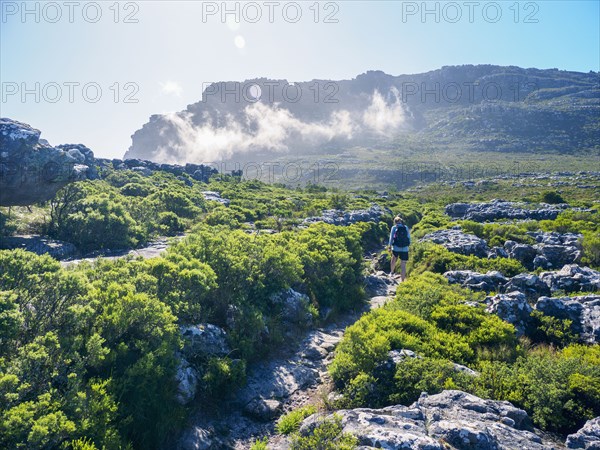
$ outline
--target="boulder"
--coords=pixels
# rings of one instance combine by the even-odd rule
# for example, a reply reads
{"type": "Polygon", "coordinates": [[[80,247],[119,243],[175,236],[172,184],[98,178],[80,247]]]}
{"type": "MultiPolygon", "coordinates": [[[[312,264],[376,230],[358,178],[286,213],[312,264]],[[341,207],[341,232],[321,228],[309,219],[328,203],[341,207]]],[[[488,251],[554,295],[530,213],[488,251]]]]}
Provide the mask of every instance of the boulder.
{"type": "Polygon", "coordinates": [[[488,256],[487,254],[488,259],[493,259],[502,257],[503,258],[508,258],[509,256],[508,252],[502,247],[497,246],[493,247],[488,251],[488,256]]]}
{"type": "Polygon", "coordinates": [[[366,293],[368,297],[387,296],[390,286],[390,282],[388,278],[381,273],[379,274],[366,276],[364,281],[365,289],[366,293]]]}
{"type": "MultiPolygon", "coordinates": [[[[341,416],[343,431],[357,436],[359,448],[415,449],[428,450],[444,450],[448,448],[488,450],[513,450],[517,449],[546,450],[555,447],[534,432],[527,413],[507,402],[487,400],[460,391],[448,390],[436,395],[429,396],[422,394],[418,401],[409,406],[397,405],[379,409],[360,408],[349,410],[340,410],[335,413],[341,416]]],[[[308,435],[323,419],[323,414],[314,414],[303,421],[299,431],[301,435],[308,435]]],[[[333,414],[324,416],[331,419],[333,414]]]]}
{"type": "Polygon", "coordinates": [[[556,298],[544,297],[540,297],[535,305],[535,309],[541,312],[545,315],[554,317],[563,320],[569,320],[572,322],[571,327],[571,331],[579,336],[581,341],[589,344],[600,343],[600,295],[593,295],[556,298]]]}
{"type": "Polygon", "coordinates": [[[85,178],[93,180],[99,177],[98,171],[96,167],[96,161],[92,150],[82,144],[62,144],[55,147],[67,152],[68,154],[76,159],[78,164],[86,165],[88,168],[85,173],[85,178]]]}
{"type": "Polygon", "coordinates": [[[517,336],[519,337],[525,334],[532,321],[531,317],[532,308],[529,304],[526,297],[523,293],[516,291],[505,294],[498,294],[492,297],[487,297],[485,301],[488,306],[486,310],[488,313],[495,314],[502,320],[515,326],[517,336]]]}
{"type": "Polygon", "coordinates": [[[179,355],[176,375],[177,389],[177,393],[176,398],[179,403],[183,405],[188,404],[196,395],[199,379],[197,370],[189,364],[187,360],[180,355],[179,355]]]}
{"type": "Polygon", "coordinates": [[[595,450],[600,450],[600,417],[595,418],[587,421],[581,429],[575,433],[568,436],[566,440],[566,444],[567,448],[572,449],[595,450]]]}
{"type": "Polygon", "coordinates": [[[216,325],[206,323],[197,325],[185,326],[180,327],[180,332],[184,342],[182,353],[189,358],[213,356],[224,356],[230,352],[225,331],[216,325]]]}
{"type": "Polygon", "coordinates": [[[497,271],[490,271],[484,274],[468,270],[456,270],[443,273],[450,283],[456,283],[461,284],[462,287],[469,288],[476,291],[483,291],[488,292],[497,290],[509,280],[497,271]]]}
{"type": "Polygon", "coordinates": [[[282,404],[279,400],[271,399],[255,398],[245,405],[243,413],[255,419],[263,422],[267,422],[276,417],[280,414],[282,408],[282,404]]]}
{"type": "Polygon", "coordinates": [[[84,179],[91,168],[78,161],[85,161],[85,155],[76,153],[71,154],[67,151],[50,146],[45,140],[40,140],[40,131],[26,124],[5,118],[0,118],[0,206],[6,206],[29,205],[51,199],[59,189],[72,182],[84,179]]]}
{"type": "Polygon", "coordinates": [[[562,290],[568,293],[583,291],[592,292],[600,290],[600,272],[594,270],[587,267],[581,267],[576,264],[568,264],[558,271],[552,272],[542,272],[539,277],[547,286],[551,291],[562,290]]]}
{"type": "Polygon", "coordinates": [[[307,295],[298,292],[290,288],[291,289],[284,290],[271,296],[270,301],[273,306],[281,310],[281,319],[286,322],[293,325],[308,326],[312,323],[312,316],[309,311],[310,301],[307,295]]]}
{"type": "Polygon", "coordinates": [[[426,235],[419,241],[430,241],[442,245],[450,251],[465,255],[473,255],[484,258],[487,257],[489,250],[486,241],[472,234],[468,234],[456,229],[440,229],[426,235]]]}
{"type": "Polygon", "coordinates": [[[550,295],[550,290],[546,283],[543,282],[538,276],[527,273],[523,273],[511,278],[505,285],[500,288],[502,293],[517,291],[524,293],[528,300],[533,302],[534,301],[541,296],[550,295]]]}
{"type": "Polygon", "coordinates": [[[201,192],[205,200],[210,201],[214,201],[222,204],[225,206],[229,206],[231,200],[221,197],[221,194],[215,191],[203,191],[201,192]]]}
{"type": "MultiPolygon", "coordinates": [[[[505,242],[505,247],[507,248],[509,257],[518,260],[525,267],[529,270],[532,270],[534,266],[534,260],[537,255],[537,250],[533,246],[526,244],[521,244],[515,243],[507,247],[505,242]]],[[[508,241],[507,242],[512,244],[514,241],[508,241]]]]}

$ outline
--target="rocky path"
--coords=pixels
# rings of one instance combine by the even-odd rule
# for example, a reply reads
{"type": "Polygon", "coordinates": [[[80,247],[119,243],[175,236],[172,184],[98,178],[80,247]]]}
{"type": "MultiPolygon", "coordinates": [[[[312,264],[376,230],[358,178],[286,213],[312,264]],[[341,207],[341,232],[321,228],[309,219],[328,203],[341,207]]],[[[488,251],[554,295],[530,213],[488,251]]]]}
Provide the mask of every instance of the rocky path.
{"type": "Polygon", "coordinates": [[[274,429],[278,416],[293,409],[309,404],[319,403],[321,396],[326,395],[329,382],[327,368],[333,357],[333,351],[342,338],[345,328],[355,322],[363,313],[382,305],[393,296],[398,281],[380,272],[367,278],[368,290],[373,295],[361,308],[345,314],[322,328],[310,331],[304,338],[282,350],[271,358],[250,368],[245,386],[239,390],[220,406],[209,412],[201,410],[196,412],[191,421],[191,425],[183,434],[177,444],[177,448],[182,450],[219,448],[248,449],[257,438],[269,436],[271,448],[277,448],[280,437],[275,435],[274,429]]]}

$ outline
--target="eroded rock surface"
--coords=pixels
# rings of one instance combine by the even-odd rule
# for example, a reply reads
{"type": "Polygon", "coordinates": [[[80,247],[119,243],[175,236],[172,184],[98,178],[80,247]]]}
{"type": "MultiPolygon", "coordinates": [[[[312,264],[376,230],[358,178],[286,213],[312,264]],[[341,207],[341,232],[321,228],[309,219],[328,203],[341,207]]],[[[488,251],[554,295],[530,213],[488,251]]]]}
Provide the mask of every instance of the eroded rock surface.
{"type": "Polygon", "coordinates": [[[455,203],[447,205],[445,209],[446,214],[454,218],[464,219],[479,222],[493,221],[501,219],[536,220],[555,220],[559,213],[569,208],[568,204],[549,205],[551,204],[527,205],[522,203],[499,200],[495,200],[485,203],[455,203]]]}
{"type": "MultiPolygon", "coordinates": [[[[513,450],[517,449],[540,450],[559,449],[563,446],[544,441],[533,429],[527,413],[507,402],[487,400],[460,391],[448,390],[439,394],[429,396],[422,394],[418,401],[409,406],[398,405],[380,409],[364,409],[341,410],[337,412],[342,418],[343,431],[355,435],[358,439],[360,448],[415,449],[444,450],[448,448],[488,450],[513,450]]],[[[300,433],[306,435],[316,426],[322,416],[312,415],[303,421],[300,433]]]]}
{"type": "Polygon", "coordinates": [[[442,245],[450,251],[465,255],[474,255],[480,257],[487,257],[489,249],[485,240],[478,237],[472,234],[468,234],[458,229],[440,229],[442,230],[437,230],[424,236],[420,241],[430,241],[442,245]]]}
{"type": "Polygon", "coordinates": [[[370,222],[368,221],[378,222],[386,215],[392,215],[392,211],[387,208],[384,208],[378,205],[372,205],[370,208],[362,210],[356,210],[346,211],[333,209],[323,211],[322,216],[309,217],[304,219],[303,223],[308,224],[318,222],[323,222],[336,225],[348,225],[359,222],[370,222]]]}
{"type": "Polygon", "coordinates": [[[84,164],[86,159],[62,149],[53,147],[40,137],[41,132],[24,123],[1,117],[0,122],[0,206],[24,206],[51,199],[60,188],[74,181],[85,179],[90,167],[84,164]]]}
{"type": "Polygon", "coordinates": [[[572,434],[567,437],[566,444],[567,448],[571,449],[600,450],[600,417],[595,418],[587,421],[585,425],[576,433],[572,434]]]}
{"type": "Polygon", "coordinates": [[[528,302],[526,297],[523,293],[516,291],[505,294],[498,294],[492,297],[485,298],[488,305],[486,310],[488,313],[495,314],[501,319],[515,326],[517,337],[521,336],[525,334],[532,321],[530,317],[533,309],[528,302]]]}

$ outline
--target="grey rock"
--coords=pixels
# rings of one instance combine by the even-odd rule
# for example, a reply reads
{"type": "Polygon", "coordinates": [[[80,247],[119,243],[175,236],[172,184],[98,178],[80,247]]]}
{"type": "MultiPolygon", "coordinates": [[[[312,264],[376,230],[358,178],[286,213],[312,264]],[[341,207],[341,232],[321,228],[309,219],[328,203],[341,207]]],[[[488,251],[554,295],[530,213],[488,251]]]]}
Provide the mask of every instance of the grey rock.
{"type": "Polygon", "coordinates": [[[45,238],[35,235],[20,235],[22,236],[0,237],[0,249],[15,249],[19,248],[38,254],[38,255],[47,254],[56,259],[64,259],[73,256],[76,252],[76,246],[67,242],[45,238]]]}
{"type": "Polygon", "coordinates": [[[294,325],[305,326],[309,326],[312,322],[312,316],[309,311],[310,301],[307,295],[298,292],[290,288],[275,294],[270,297],[270,301],[273,306],[281,310],[281,319],[284,321],[294,325]]]}
{"type": "Polygon", "coordinates": [[[323,211],[321,216],[308,217],[304,219],[303,223],[307,224],[319,222],[323,222],[335,225],[345,226],[359,222],[379,222],[384,216],[393,214],[389,208],[384,208],[378,205],[373,205],[365,210],[353,210],[349,211],[337,210],[327,210],[323,211]]]}
{"type": "Polygon", "coordinates": [[[486,258],[489,250],[486,241],[474,235],[465,233],[459,230],[453,229],[441,229],[428,234],[419,241],[430,241],[442,245],[450,251],[465,255],[473,255],[486,258]]]}
{"type": "Polygon", "coordinates": [[[86,167],[81,170],[85,172],[85,178],[93,180],[99,178],[98,171],[96,167],[96,160],[91,149],[82,144],[62,144],[55,147],[67,152],[70,155],[76,159],[78,164],[86,167]]]}
{"type": "Polygon", "coordinates": [[[575,433],[568,436],[566,442],[567,449],[600,450],[600,417],[595,418],[587,421],[581,429],[575,433]]]}
{"type": "Polygon", "coordinates": [[[509,257],[517,260],[523,264],[528,270],[532,270],[534,265],[533,262],[537,254],[537,250],[533,246],[526,244],[516,244],[516,243],[508,248],[509,257]]]}
{"type": "Polygon", "coordinates": [[[271,399],[255,398],[248,403],[244,408],[244,414],[260,421],[266,422],[276,417],[281,412],[282,404],[279,400],[271,399]]]}
{"type": "Polygon", "coordinates": [[[542,272],[539,277],[548,287],[551,291],[562,290],[568,293],[573,292],[585,291],[592,292],[600,290],[600,272],[594,270],[587,267],[581,267],[576,264],[569,264],[562,267],[559,271],[551,272],[542,272]]]}
{"type": "Polygon", "coordinates": [[[205,200],[210,201],[215,201],[222,204],[229,207],[230,201],[231,200],[221,197],[221,194],[215,191],[201,191],[202,195],[203,195],[205,200]]]}
{"type": "Polygon", "coordinates": [[[443,273],[445,278],[446,277],[451,284],[461,284],[462,287],[469,288],[476,291],[483,291],[488,292],[497,290],[509,280],[497,271],[490,271],[484,274],[468,270],[456,270],[443,273]]]}
{"type": "Polygon", "coordinates": [[[221,356],[228,354],[231,351],[228,345],[225,331],[213,324],[198,324],[200,325],[184,326],[180,327],[180,332],[184,342],[182,353],[188,358],[212,356],[212,355],[221,356]]]}
{"type": "Polygon", "coordinates": [[[546,297],[540,297],[535,305],[535,309],[541,312],[545,315],[554,317],[563,320],[569,320],[572,322],[571,327],[572,332],[580,336],[580,341],[591,344],[600,343],[600,295],[587,295],[585,296],[554,298],[546,297]]]}
{"type": "MultiPolygon", "coordinates": [[[[546,450],[558,447],[546,442],[534,433],[527,413],[506,402],[487,400],[459,391],[444,391],[440,394],[429,396],[423,393],[419,400],[410,406],[397,405],[379,409],[360,408],[349,410],[341,410],[336,412],[342,419],[343,431],[355,435],[361,448],[412,449],[442,450],[447,448],[493,450],[513,450],[517,449],[546,450]]],[[[314,414],[303,421],[300,430],[301,435],[308,435],[324,418],[331,418],[333,415],[314,414]]]]}
{"type": "Polygon", "coordinates": [[[224,448],[223,444],[215,435],[214,431],[209,429],[198,427],[193,427],[183,434],[176,447],[177,450],[209,450],[217,448],[224,448]]]}
{"type": "Polygon", "coordinates": [[[496,246],[489,249],[487,257],[490,259],[500,258],[500,257],[504,258],[508,258],[509,256],[508,252],[502,247],[496,246]]]}
{"type": "Polygon", "coordinates": [[[534,274],[523,273],[511,278],[505,285],[501,287],[501,292],[508,292],[519,291],[525,294],[528,300],[533,302],[534,301],[541,296],[550,295],[550,289],[547,284],[534,274]]]}
{"type": "Polygon", "coordinates": [[[447,205],[445,211],[450,217],[464,219],[480,222],[495,221],[501,219],[534,220],[554,220],[558,214],[570,206],[566,204],[557,205],[541,204],[528,204],[498,200],[494,200],[487,203],[456,203],[447,205]]]}
{"type": "Polygon", "coordinates": [[[79,155],[72,156],[68,151],[52,147],[45,141],[40,139],[41,132],[26,124],[5,118],[0,118],[0,146],[2,150],[0,156],[0,206],[28,205],[51,199],[59,189],[72,182],[84,179],[89,168],[78,161],[79,155]]]}
{"type": "Polygon", "coordinates": [[[365,285],[365,290],[368,297],[386,296],[390,287],[389,279],[385,276],[377,275],[369,275],[365,277],[364,283],[365,285]]]}
{"type": "Polygon", "coordinates": [[[176,398],[179,403],[183,405],[188,404],[196,395],[199,379],[197,370],[189,364],[187,360],[181,356],[179,357],[176,375],[177,389],[177,393],[176,398]]]}
{"type": "Polygon", "coordinates": [[[532,322],[531,316],[532,308],[529,304],[526,297],[523,293],[516,291],[505,294],[499,294],[492,297],[487,297],[485,302],[489,305],[486,310],[488,313],[495,314],[501,319],[515,326],[516,332],[518,337],[524,335],[532,322]]]}

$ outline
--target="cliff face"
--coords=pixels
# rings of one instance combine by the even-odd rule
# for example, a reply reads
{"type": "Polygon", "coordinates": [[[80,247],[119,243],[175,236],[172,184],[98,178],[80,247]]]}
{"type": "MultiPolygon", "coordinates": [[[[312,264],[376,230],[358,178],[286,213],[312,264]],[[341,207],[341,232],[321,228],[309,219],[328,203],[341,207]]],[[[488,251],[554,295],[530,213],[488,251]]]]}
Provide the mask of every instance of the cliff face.
{"type": "Polygon", "coordinates": [[[41,132],[26,124],[6,118],[1,118],[0,126],[0,206],[6,206],[27,205],[47,200],[53,197],[60,188],[71,182],[87,178],[93,178],[92,170],[93,154],[87,147],[80,145],[67,145],[54,148],[46,141],[40,138],[41,132]]]}
{"type": "Polygon", "coordinates": [[[599,74],[485,65],[446,67],[422,74],[393,76],[379,71],[370,71],[350,80],[313,80],[308,82],[290,83],[286,80],[253,79],[242,82],[220,82],[208,86],[199,102],[189,105],[186,110],[166,115],[153,115],[143,127],[132,135],[132,144],[124,158],[140,158],[163,162],[206,162],[264,151],[291,151],[296,155],[326,148],[334,151],[349,146],[383,143],[405,133],[416,134],[442,148],[450,140],[467,148],[504,151],[549,151],[572,152],[579,149],[593,149],[599,146],[597,135],[600,129],[599,74]]]}

